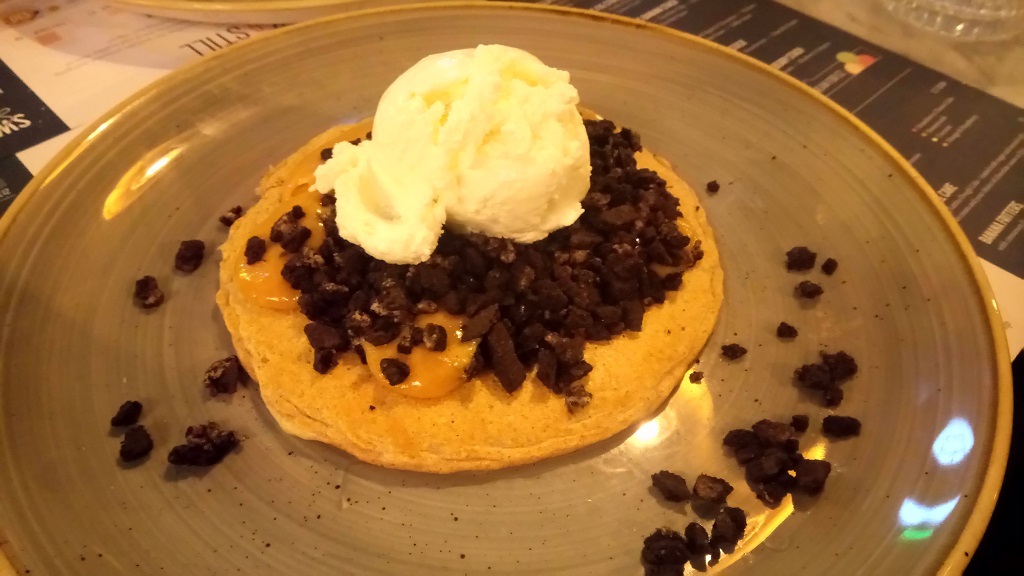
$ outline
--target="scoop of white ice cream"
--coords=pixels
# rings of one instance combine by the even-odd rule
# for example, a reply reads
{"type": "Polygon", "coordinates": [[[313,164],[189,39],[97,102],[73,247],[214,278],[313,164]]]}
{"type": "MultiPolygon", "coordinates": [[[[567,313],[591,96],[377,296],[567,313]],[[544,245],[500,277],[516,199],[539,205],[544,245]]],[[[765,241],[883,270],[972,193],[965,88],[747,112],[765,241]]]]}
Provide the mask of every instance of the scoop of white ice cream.
{"type": "Polygon", "coordinates": [[[341,143],[335,146],[333,158],[317,168],[315,188],[321,192],[336,191],[339,234],[364,248],[370,255],[392,263],[419,263],[431,256],[446,221],[449,227],[527,243],[542,239],[551,232],[574,222],[582,212],[580,202],[589,188],[590,163],[588,138],[577,105],[580,99],[566,72],[550,68],[528,52],[504,46],[492,45],[428,56],[403,73],[385,92],[378,105],[373,125],[373,139],[356,145],[341,143]]]}

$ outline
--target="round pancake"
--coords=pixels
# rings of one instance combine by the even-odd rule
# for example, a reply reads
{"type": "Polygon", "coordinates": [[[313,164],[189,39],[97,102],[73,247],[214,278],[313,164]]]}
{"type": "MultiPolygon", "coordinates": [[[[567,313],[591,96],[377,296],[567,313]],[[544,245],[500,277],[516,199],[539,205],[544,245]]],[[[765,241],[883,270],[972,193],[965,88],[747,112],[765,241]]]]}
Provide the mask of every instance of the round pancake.
{"type": "Polygon", "coordinates": [[[329,374],[321,375],[312,369],[313,352],[302,331],[308,319],[300,312],[262,308],[240,294],[236,275],[248,237],[268,233],[256,226],[289,209],[285,196],[298,186],[311,184],[313,170],[320,161],[320,150],[364,134],[370,125],[368,121],[355,126],[340,126],[323,133],[267,173],[259,186],[260,201],[232,226],[227,241],[221,246],[220,287],[216,298],[240,360],[258,384],[265,405],[283,429],[293,435],[334,445],[366,462],[392,468],[438,473],[505,468],[564,454],[605,439],[651,415],[668,398],[704,346],[714,326],[723,299],[722,274],[716,242],[694,191],[665,165],[645,150],[637,154],[638,165],[657,171],[667,181],[669,191],[680,199],[681,227],[688,236],[701,241],[705,257],[685,273],[681,290],[669,293],[666,303],[647,309],[641,333],[626,332],[606,342],[588,342],[584,356],[594,367],[585,384],[594,397],[588,406],[571,415],[562,397],[551,392],[531,374],[519,390],[509,395],[490,373],[476,377],[442,398],[412,399],[389,389],[349,352],[329,374]]]}

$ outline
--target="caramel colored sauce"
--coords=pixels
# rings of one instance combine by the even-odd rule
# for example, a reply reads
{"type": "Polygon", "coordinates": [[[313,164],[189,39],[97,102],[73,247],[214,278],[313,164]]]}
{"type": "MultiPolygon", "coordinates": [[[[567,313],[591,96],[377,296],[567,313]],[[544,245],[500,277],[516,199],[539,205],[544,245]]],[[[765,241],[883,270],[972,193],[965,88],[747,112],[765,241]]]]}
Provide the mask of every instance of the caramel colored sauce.
{"type": "Polygon", "coordinates": [[[409,356],[397,352],[397,339],[389,344],[377,347],[363,343],[368,366],[373,374],[386,386],[388,385],[380,369],[380,361],[386,358],[395,358],[407,363],[410,369],[410,375],[404,382],[396,386],[389,386],[391,390],[412,398],[437,398],[450,393],[466,381],[465,372],[475,353],[478,341],[461,342],[461,319],[444,313],[417,316],[415,323],[424,328],[428,322],[443,326],[447,333],[447,348],[442,352],[430,351],[421,345],[414,347],[409,356]]]}
{"type": "Polygon", "coordinates": [[[306,245],[315,248],[325,239],[325,231],[319,218],[321,194],[309,189],[314,182],[314,171],[321,162],[320,152],[322,148],[332,147],[336,142],[349,141],[363,137],[372,127],[372,118],[368,118],[354,124],[337,129],[320,137],[322,141],[308,144],[309,152],[298,158],[289,159],[290,166],[287,171],[277,175],[293,188],[282,201],[280,207],[268,218],[257,226],[254,233],[267,241],[267,251],[262,261],[249,266],[242,258],[237,270],[239,291],[253,303],[266,308],[280,310],[298,310],[299,291],[291,287],[280,274],[289,256],[279,245],[268,241],[271,226],[295,205],[301,206],[306,215],[301,220],[302,224],[311,229],[312,234],[306,245]]]}
{"type": "MultiPolygon", "coordinates": [[[[299,291],[293,288],[282,276],[281,272],[285,263],[291,255],[283,250],[280,245],[268,240],[266,253],[262,261],[249,265],[242,259],[238,269],[238,284],[240,292],[254,303],[263,307],[281,310],[298,310],[299,291]]],[[[273,216],[266,219],[257,227],[257,234],[266,240],[274,223],[295,205],[301,206],[306,215],[299,221],[313,232],[306,244],[311,247],[319,246],[325,237],[324,227],[319,218],[321,208],[320,193],[308,190],[308,184],[303,183],[292,190],[283,204],[279,214],[276,210],[273,216]]]]}

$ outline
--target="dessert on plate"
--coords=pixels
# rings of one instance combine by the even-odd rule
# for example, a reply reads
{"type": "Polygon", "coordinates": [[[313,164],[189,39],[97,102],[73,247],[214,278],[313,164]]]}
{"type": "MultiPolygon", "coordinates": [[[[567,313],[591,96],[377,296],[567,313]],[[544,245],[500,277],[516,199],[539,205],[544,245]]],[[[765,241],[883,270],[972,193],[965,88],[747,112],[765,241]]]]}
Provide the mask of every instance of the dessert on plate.
{"type": "Polygon", "coordinates": [[[223,247],[217,300],[241,362],[258,383],[264,403],[286,432],[338,446],[366,462],[394,468],[434,472],[503,468],[562,454],[610,437],[653,413],[670,395],[705,344],[722,304],[722,272],[713,235],[693,190],[641,144],[638,135],[582,109],[568,73],[549,67],[521,49],[492,45],[428,56],[400,76],[384,93],[372,120],[331,128],[270,169],[258,186],[259,202],[235,222],[223,247]]]}

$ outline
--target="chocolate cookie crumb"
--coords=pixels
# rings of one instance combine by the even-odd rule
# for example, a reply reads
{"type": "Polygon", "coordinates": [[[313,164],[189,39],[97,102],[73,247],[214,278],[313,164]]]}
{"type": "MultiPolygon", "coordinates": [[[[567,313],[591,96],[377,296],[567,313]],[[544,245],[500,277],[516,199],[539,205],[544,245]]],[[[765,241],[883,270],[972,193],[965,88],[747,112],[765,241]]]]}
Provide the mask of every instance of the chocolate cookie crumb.
{"type": "Polygon", "coordinates": [[[711,180],[706,184],[706,188],[707,192],[712,193],[717,193],[720,189],[720,184],[715,180],[711,180]]]}
{"type": "Polygon", "coordinates": [[[700,383],[704,377],[704,373],[700,371],[692,371],[689,376],[689,381],[692,383],[700,383]]]}
{"type": "Polygon", "coordinates": [[[794,370],[794,376],[801,386],[812,389],[823,390],[833,385],[832,378],[827,366],[823,364],[817,363],[804,365],[794,370]]]}
{"type": "Polygon", "coordinates": [[[570,414],[574,414],[590,405],[590,401],[594,399],[594,395],[590,393],[582,382],[573,382],[565,391],[565,406],[569,411],[570,414]]]}
{"type": "MultiPolygon", "coordinates": [[[[307,233],[312,233],[309,229],[301,225],[300,220],[306,215],[301,206],[295,205],[288,212],[284,214],[273,224],[269,233],[269,238],[271,242],[283,243],[287,240],[290,246],[301,245],[308,238],[307,233]],[[299,232],[304,228],[307,232],[299,232]],[[305,240],[300,237],[305,235],[305,240]]],[[[288,250],[293,252],[297,250],[288,250]]]]}
{"type": "Polygon", "coordinates": [[[479,338],[488,333],[500,317],[499,309],[497,303],[484,308],[478,312],[463,324],[462,330],[461,341],[465,342],[479,338]]]}
{"type": "Polygon", "coordinates": [[[351,342],[346,332],[342,330],[326,324],[318,322],[312,322],[305,325],[303,330],[311,346],[314,350],[327,349],[338,351],[347,351],[351,344],[351,342]]]}
{"type": "Polygon", "coordinates": [[[120,445],[119,455],[122,461],[129,462],[142,458],[149,454],[152,450],[154,445],[151,437],[144,425],[134,425],[127,429],[120,445]]]}
{"type": "Polygon", "coordinates": [[[205,245],[203,241],[199,240],[187,240],[182,241],[175,256],[175,268],[181,272],[190,273],[194,272],[201,264],[204,257],[205,245]]]}
{"type": "Polygon", "coordinates": [[[793,326],[785,322],[781,322],[778,326],[776,332],[777,337],[785,339],[792,339],[797,337],[798,333],[797,329],[793,326]]]}
{"type": "Polygon", "coordinates": [[[164,294],[159,287],[156,279],[152,276],[146,275],[136,281],[133,295],[134,299],[139,306],[145,309],[155,308],[164,302],[164,294]]]}
{"type": "Polygon", "coordinates": [[[809,425],[809,417],[806,415],[793,415],[791,419],[790,425],[793,430],[798,433],[803,433],[808,429],[809,425]]]}
{"type": "Polygon", "coordinates": [[[781,447],[793,437],[794,431],[790,424],[763,419],[754,424],[751,429],[754,433],[765,445],[770,446],[781,447]]]}
{"type": "Polygon", "coordinates": [[[385,378],[392,387],[402,383],[408,378],[410,371],[409,365],[399,359],[391,358],[385,358],[380,361],[380,368],[385,378]]]}
{"type": "MultiPolygon", "coordinates": [[[[512,393],[519,389],[524,381],[526,376],[525,368],[516,355],[514,345],[505,322],[498,322],[492,326],[486,337],[486,346],[488,353],[488,359],[495,375],[507,393],[512,393]]],[[[465,342],[465,333],[462,338],[465,342]]]]}
{"type": "Polygon", "coordinates": [[[129,426],[137,423],[141,415],[144,406],[139,401],[130,400],[125,402],[120,406],[115,415],[111,419],[109,424],[113,427],[129,426]]]}
{"type": "Polygon", "coordinates": [[[706,502],[717,504],[724,504],[729,494],[733,491],[733,487],[723,479],[703,474],[697,477],[693,487],[693,495],[697,498],[706,502]]]}
{"type": "Polygon", "coordinates": [[[816,494],[821,492],[831,471],[831,465],[828,461],[820,460],[811,460],[805,459],[796,465],[795,469],[796,489],[808,494],[816,494]]]}
{"type": "Polygon", "coordinates": [[[338,364],[337,352],[332,349],[314,349],[314,356],[313,367],[315,371],[321,374],[326,374],[338,364]]]}
{"type": "Polygon", "coordinates": [[[735,546],[742,538],[745,532],[747,522],[745,512],[741,509],[734,507],[726,507],[716,516],[712,528],[710,541],[712,546],[720,548],[723,546],[735,546]]]}
{"type": "Polygon", "coordinates": [[[423,330],[423,341],[424,345],[428,350],[440,352],[446,350],[447,344],[447,333],[445,328],[437,324],[428,323],[423,330]]]}
{"type": "Polygon", "coordinates": [[[207,423],[188,427],[185,433],[186,443],[174,447],[168,454],[168,462],[173,465],[188,466],[209,466],[219,463],[228,454],[238,446],[239,440],[234,432],[222,430],[218,424],[212,421],[207,423]]]}
{"type": "Polygon", "coordinates": [[[797,246],[786,252],[786,268],[790,271],[803,271],[812,269],[815,265],[817,254],[804,246],[797,246]]]}
{"type": "Polygon", "coordinates": [[[671,574],[681,574],[686,563],[690,556],[684,537],[677,532],[668,528],[660,528],[645,538],[641,555],[641,559],[647,573],[651,575],[664,576],[671,574]]]}
{"type": "Polygon", "coordinates": [[[238,384],[247,384],[249,376],[241,364],[237,356],[233,355],[214,362],[207,370],[204,377],[204,386],[210,390],[211,395],[226,394],[232,394],[237,391],[238,384]]]}
{"type": "Polygon", "coordinates": [[[236,205],[219,217],[219,222],[226,227],[230,227],[240,218],[243,213],[243,209],[240,205],[236,205]]]}
{"type": "Polygon", "coordinates": [[[730,360],[735,360],[745,355],[747,351],[744,347],[733,342],[732,344],[723,345],[721,348],[723,356],[730,360]]]}
{"type": "Polygon", "coordinates": [[[829,353],[822,351],[821,354],[823,364],[828,367],[831,378],[834,383],[839,383],[851,377],[857,373],[858,367],[854,358],[844,351],[839,351],[835,353],[829,353]]]}
{"type": "Polygon", "coordinates": [[[797,285],[795,289],[797,296],[806,299],[815,299],[822,295],[824,291],[820,285],[810,281],[804,280],[797,285]]]}
{"type": "Polygon", "coordinates": [[[821,267],[822,272],[827,275],[831,276],[837,270],[838,264],[837,260],[831,258],[827,258],[823,263],[821,267]]]}
{"type": "Polygon", "coordinates": [[[710,553],[711,548],[708,533],[702,525],[696,522],[691,522],[685,528],[683,533],[687,543],[687,547],[692,556],[705,556],[710,553]]]}
{"type": "Polygon", "coordinates": [[[822,396],[823,402],[826,407],[833,408],[838,407],[841,403],[844,397],[844,392],[839,386],[831,386],[826,388],[822,392],[822,396]]]}
{"type": "Polygon", "coordinates": [[[320,155],[321,161],[325,162],[333,157],[333,148],[329,147],[328,148],[324,148],[320,151],[320,155]]]}
{"type": "Polygon", "coordinates": [[[248,265],[252,265],[263,260],[267,249],[266,242],[263,238],[256,236],[252,236],[247,241],[245,248],[244,254],[248,265]]]}
{"type": "Polygon", "coordinates": [[[663,470],[651,475],[652,485],[665,499],[671,502],[681,502],[690,499],[691,495],[684,478],[672,472],[663,470]]]}
{"type": "Polygon", "coordinates": [[[861,431],[861,423],[857,418],[846,416],[830,415],[823,418],[822,429],[824,434],[832,438],[844,438],[854,436],[859,436],[861,431]]]}

